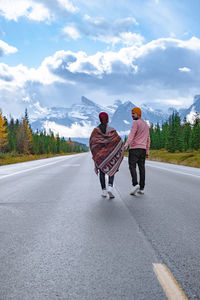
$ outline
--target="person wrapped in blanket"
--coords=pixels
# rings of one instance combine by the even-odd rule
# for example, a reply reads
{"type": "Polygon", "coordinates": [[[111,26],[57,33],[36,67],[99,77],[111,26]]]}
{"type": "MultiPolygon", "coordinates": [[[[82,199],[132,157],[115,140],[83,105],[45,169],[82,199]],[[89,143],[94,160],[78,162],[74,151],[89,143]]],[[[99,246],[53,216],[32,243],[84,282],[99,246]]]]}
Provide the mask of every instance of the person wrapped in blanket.
{"type": "Polygon", "coordinates": [[[95,171],[97,175],[99,174],[100,182],[102,190],[102,196],[107,198],[107,194],[110,198],[114,198],[113,186],[114,178],[115,173],[119,170],[119,167],[123,159],[124,155],[124,149],[123,142],[121,138],[118,134],[116,130],[108,125],[109,119],[109,115],[105,112],[101,112],[99,115],[100,124],[95,128],[93,130],[90,137],[90,148],[94,162],[95,166],[95,171]],[[106,188],[105,175],[108,174],[108,188],[106,188]]]}

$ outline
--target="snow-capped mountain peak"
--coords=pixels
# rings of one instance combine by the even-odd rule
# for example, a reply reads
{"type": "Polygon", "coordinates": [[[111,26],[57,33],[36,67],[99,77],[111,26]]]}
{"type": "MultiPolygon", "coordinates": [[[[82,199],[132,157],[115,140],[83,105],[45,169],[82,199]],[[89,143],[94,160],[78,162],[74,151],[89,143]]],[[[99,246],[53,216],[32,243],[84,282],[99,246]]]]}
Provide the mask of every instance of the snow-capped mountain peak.
{"type": "Polygon", "coordinates": [[[192,120],[193,118],[192,116],[197,113],[200,113],[200,95],[196,95],[195,94],[193,103],[189,108],[185,109],[181,109],[180,112],[179,110],[180,116],[182,119],[186,118],[188,120],[192,120]]]}
{"type": "MultiPolygon", "coordinates": [[[[68,138],[69,136],[73,138],[89,137],[93,128],[99,124],[99,114],[102,110],[109,114],[110,125],[114,127],[119,133],[128,134],[129,131],[133,122],[131,110],[136,105],[130,101],[123,102],[119,100],[116,100],[113,105],[104,107],[83,96],[80,103],[75,104],[69,108],[58,107],[46,108],[40,106],[39,101],[34,107],[34,120],[31,124],[32,129],[40,131],[49,128],[55,133],[59,133],[60,135],[68,138]]],[[[168,120],[168,117],[177,109],[171,108],[166,113],[158,109],[154,109],[147,104],[143,104],[141,107],[142,111],[142,118],[150,124],[154,124],[158,123],[161,124],[168,120]]],[[[181,117],[183,120],[187,116],[192,117],[196,112],[200,112],[200,95],[196,95],[194,98],[194,103],[187,109],[183,109],[179,111],[181,117]]]]}
{"type": "Polygon", "coordinates": [[[87,98],[83,96],[81,98],[81,104],[88,106],[99,106],[97,104],[87,98]]]}

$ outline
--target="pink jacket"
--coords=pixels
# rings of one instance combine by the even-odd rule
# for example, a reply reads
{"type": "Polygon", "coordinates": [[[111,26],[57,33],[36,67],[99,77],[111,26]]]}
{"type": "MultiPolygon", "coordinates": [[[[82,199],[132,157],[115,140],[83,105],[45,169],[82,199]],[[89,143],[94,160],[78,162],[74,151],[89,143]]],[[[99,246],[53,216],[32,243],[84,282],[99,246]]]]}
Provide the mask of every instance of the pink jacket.
{"type": "Polygon", "coordinates": [[[134,121],[130,132],[127,140],[125,144],[125,146],[130,148],[131,149],[139,148],[146,149],[146,153],[149,154],[150,139],[149,130],[148,124],[142,119],[139,119],[134,121]]]}

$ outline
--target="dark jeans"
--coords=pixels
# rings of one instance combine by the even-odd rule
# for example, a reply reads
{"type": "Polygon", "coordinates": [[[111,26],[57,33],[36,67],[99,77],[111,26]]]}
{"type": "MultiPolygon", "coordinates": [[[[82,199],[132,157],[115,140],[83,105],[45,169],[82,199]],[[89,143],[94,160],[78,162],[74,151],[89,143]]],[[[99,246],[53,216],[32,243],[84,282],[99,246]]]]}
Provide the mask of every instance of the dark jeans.
{"type": "Polygon", "coordinates": [[[140,178],[139,185],[140,185],[140,189],[144,189],[145,183],[145,165],[146,151],[147,150],[138,148],[136,149],[130,149],[129,151],[129,155],[128,160],[130,173],[131,173],[133,187],[134,186],[138,184],[136,168],[136,165],[138,165],[140,178]]]}
{"type": "MultiPolygon", "coordinates": [[[[105,179],[105,173],[103,173],[100,169],[99,172],[99,176],[102,189],[105,189],[106,188],[105,179]]],[[[109,185],[113,186],[114,176],[113,174],[113,176],[109,176],[109,185]]]]}

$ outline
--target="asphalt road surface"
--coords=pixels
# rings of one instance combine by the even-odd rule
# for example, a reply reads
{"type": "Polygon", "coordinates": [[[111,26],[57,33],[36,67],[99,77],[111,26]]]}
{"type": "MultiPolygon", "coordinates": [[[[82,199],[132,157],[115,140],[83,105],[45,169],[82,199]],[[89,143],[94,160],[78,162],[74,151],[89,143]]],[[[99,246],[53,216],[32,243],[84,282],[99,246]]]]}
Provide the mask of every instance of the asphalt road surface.
{"type": "MultiPolygon", "coordinates": [[[[152,264],[165,264],[170,271],[189,299],[200,299],[200,169],[172,165],[147,161],[146,166],[146,188],[145,195],[130,196],[131,182],[127,160],[123,160],[120,170],[115,176],[114,189],[116,197],[112,200],[102,198],[99,182],[94,170],[90,152],[84,154],[53,158],[0,167],[0,300],[12,299],[19,300],[41,299],[100,300],[137,299],[153,300],[168,299],[155,271],[152,264]]],[[[170,284],[166,282],[167,287],[171,289],[170,284]]]]}

